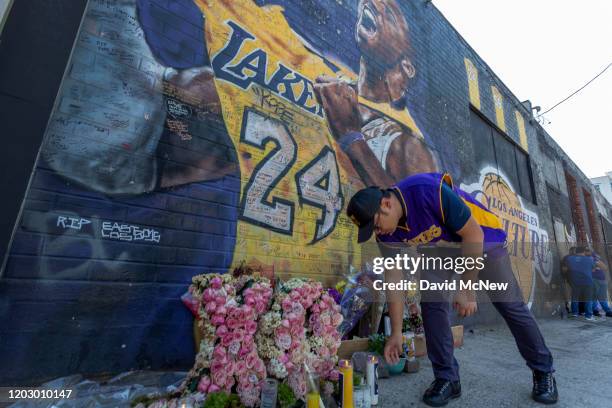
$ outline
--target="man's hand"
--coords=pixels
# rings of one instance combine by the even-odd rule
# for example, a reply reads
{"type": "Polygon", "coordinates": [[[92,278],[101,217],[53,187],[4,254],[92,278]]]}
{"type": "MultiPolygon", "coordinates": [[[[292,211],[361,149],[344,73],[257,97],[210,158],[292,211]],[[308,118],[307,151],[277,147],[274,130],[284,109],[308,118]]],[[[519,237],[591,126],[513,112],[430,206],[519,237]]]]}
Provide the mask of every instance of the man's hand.
{"type": "Polygon", "coordinates": [[[399,334],[394,334],[386,339],[384,351],[384,357],[387,363],[395,364],[399,361],[399,357],[403,352],[403,337],[401,333],[399,334]]]}
{"type": "Polygon", "coordinates": [[[454,298],[453,304],[453,308],[456,310],[459,317],[468,317],[474,314],[477,310],[477,306],[476,297],[474,291],[468,290],[462,290],[457,292],[454,298]]]}
{"type": "Polygon", "coordinates": [[[361,127],[361,119],[358,107],[358,102],[357,93],[354,87],[347,83],[338,79],[326,76],[319,76],[314,85],[314,91],[318,101],[323,107],[334,137],[337,140],[349,132],[354,131],[359,132],[361,127]]]}

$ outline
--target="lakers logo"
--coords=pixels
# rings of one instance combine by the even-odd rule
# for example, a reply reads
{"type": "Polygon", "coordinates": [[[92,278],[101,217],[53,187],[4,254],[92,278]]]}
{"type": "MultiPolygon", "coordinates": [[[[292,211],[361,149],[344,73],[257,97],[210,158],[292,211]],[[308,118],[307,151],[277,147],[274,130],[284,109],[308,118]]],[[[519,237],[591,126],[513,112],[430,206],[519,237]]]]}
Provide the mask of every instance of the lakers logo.
{"type": "Polygon", "coordinates": [[[428,230],[424,231],[413,238],[409,240],[403,240],[410,246],[428,243],[437,238],[441,236],[442,231],[439,225],[432,225],[428,230]]]}
{"type": "Polygon", "coordinates": [[[505,177],[493,168],[488,167],[482,170],[480,182],[467,186],[461,186],[463,190],[470,192],[484,205],[501,219],[503,228],[507,236],[508,250],[513,267],[514,274],[521,288],[525,301],[529,303],[532,299],[535,286],[535,270],[539,271],[542,278],[546,283],[550,282],[550,275],[549,271],[552,266],[548,245],[548,235],[546,231],[540,228],[538,216],[525,207],[521,199],[515,192],[505,177]]]}

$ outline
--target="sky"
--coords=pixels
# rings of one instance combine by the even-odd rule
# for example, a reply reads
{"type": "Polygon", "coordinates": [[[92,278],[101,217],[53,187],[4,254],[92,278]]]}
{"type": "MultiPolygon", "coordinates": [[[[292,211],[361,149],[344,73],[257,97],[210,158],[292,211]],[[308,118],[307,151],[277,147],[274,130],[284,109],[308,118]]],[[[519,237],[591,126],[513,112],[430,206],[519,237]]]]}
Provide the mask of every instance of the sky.
{"type": "MultiPolygon", "coordinates": [[[[545,111],[581,87],[612,62],[612,0],[585,0],[581,1],[557,0],[433,0],[434,4],[521,102],[529,98],[534,106],[540,106],[545,111]]],[[[543,126],[548,132],[589,178],[601,176],[612,170],[612,66],[604,74],[579,93],[544,116],[548,123],[543,126]]]]}

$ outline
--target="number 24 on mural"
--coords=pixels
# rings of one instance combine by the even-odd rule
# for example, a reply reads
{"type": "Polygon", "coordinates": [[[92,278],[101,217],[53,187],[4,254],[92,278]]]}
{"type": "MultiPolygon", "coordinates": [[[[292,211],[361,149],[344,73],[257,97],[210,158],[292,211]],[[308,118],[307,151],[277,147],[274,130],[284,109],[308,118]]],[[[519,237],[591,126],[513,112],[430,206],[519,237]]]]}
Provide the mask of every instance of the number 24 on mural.
{"type": "MultiPolygon", "coordinates": [[[[281,122],[251,109],[245,109],[240,140],[243,143],[264,151],[267,143],[273,143],[274,147],[257,165],[245,188],[241,205],[242,210],[241,219],[286,235],[292,235],[294,219],[294,202],[277,197],[267,200],[268,196],[297,160],[297,144],[286,126],[281,122]]],[[[340,178],[334,151],[328,146],[324,146],[317,156],[296,173],[295,178],[297,193],[300,205],[307,204],[321,210],[322,214],[316,224],[316,231],[311,243],[314,243],[324,238],[332,232],[343,205],[343,199],[340,187],[340,178]]]]}

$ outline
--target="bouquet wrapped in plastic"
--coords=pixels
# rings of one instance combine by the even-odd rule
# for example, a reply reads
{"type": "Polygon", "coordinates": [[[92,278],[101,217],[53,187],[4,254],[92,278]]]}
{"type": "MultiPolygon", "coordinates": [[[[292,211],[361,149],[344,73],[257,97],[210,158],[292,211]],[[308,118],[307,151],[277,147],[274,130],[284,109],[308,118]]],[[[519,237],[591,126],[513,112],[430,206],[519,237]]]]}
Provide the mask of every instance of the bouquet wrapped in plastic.
{"type": "Polygon", "coordinates": [[[339,328],[339,331],[344,338],[359,322],[364,316],[375,302],[382,303],[380,298],[382,293],[374,290],[373,285],[373,281],[377,279],[370,266],[368,264],[362,271],[358,271],[351,267],[349,275],[346,279],[346,284],[342,285],[344,290],[340,302],[341,312],[344,318],[342,323],[339,328]]]}

